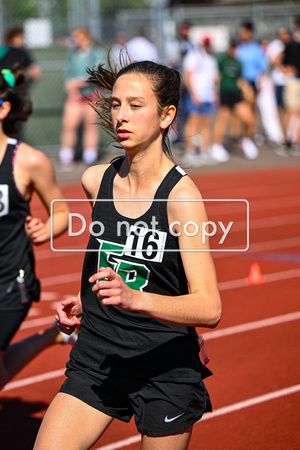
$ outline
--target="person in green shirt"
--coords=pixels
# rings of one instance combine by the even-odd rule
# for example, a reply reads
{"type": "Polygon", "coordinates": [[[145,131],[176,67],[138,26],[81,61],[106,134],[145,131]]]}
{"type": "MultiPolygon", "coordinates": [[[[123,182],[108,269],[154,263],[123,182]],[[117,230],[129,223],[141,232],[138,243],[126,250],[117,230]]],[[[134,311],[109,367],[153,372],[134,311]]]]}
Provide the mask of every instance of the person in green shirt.
{"type": "Polygon", "coordinates": [[[218,62],[220,78],[219,91],[219,108],[216,119],[213,132],[213,144],[210,151],[212,157],[219,162],[225,162],[230,159],[230,155],[223,145],[224,136],[230,119],[237,119],[242,122],[244,130],[242,139],[239,142],[239,147],[244,154],[249,159],[255,159],[258,155],[258,150],[251,138],[254,133],[255,118],[252,105],[253,103],[252,92],[247,82],[242,77],[242,63],[234,57],[237,43],[232,39],[227,53],[220,57],[218,62]]]}

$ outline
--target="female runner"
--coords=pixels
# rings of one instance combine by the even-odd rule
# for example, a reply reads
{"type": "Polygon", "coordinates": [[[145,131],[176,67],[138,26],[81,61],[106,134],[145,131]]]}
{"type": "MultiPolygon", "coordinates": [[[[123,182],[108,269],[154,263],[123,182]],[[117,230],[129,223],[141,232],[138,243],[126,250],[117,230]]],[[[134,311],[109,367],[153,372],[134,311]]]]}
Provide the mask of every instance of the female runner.
{"type": "MultiPolygon", "coordinates": [[[[51,345],[61,342],[63,338],[56,326],[52,327],[11,345],[10,342],[25,318],[33,301],[38,301],[40,294],[39,282],[36,278],[34,257],[32,243],[36,245],[42,244],[50,239],[51,222],[50,213],[51,201],[55,199],[63,199],[62,193],[56,182],[52,165],[49,159],[41,152],[22,142],[10,137],[15,133],[17,124],[30,116],[32,108],[30,100],[24,95],[24,91],[20,89],[26,80],[23,72],[15,70],[3,69],[0,73],[0,324],[0,389],[30,361],[43,350],[51,345]],[[46,208],[48,215],[47,221],[43,222],[40,218],[31,216],[30,209],[30,200],[35,191],[38,195],[46,208]]],[[[63,200],[54,204],[52,220],[53,226],[53,236],[57,236],[66,230],[68,222],[68,206],[63,200]]]]}
{"type": "Polygon", "coordinates": [[[34,450],[65,449],[88,449],[95,443],[115,418],[127,422],[134,416],[141,438],[142,449],[187,449],[193,424],[200,419],[204,412],[211,411],[211,403],[203,381],[211,372],[200,362],[198,337],[194,327],[215,327],[221,318],[221,304],[214,267],[207,245],[189,224],[199,224],[207,218],[198,188],[181,168],[173,163],[167,137],[168,131],[175,118],[180,97],[181,79],[177,71],[149,61],[130,63],[119,70],[105,70],[100,64],[96,70],[89,70],[90,81],[111,92],[108,98],[101,98],[94,106],[102,120],[102,124],[114,132],[126,155],[108,164],[88,168],[82,179],[83,187],[93,206],[94,233],[90,236],[83,267],[81,292],[80,296],[67,299],[57,311],[57,319],[66,333],[71,333],[80,322],[79,338],[72,350],[66,373],[67,378],[47,411],[36,440],[34,450]]]}

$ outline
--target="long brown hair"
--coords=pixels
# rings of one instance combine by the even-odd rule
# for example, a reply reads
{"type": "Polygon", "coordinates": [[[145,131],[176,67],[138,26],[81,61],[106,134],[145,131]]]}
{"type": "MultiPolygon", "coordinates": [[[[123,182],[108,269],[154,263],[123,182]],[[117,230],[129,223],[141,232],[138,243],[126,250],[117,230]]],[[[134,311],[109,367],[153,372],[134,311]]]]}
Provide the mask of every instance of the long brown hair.
{"type": "MultiPolygon", "coordinates": [[[[93,85],[101,88],[100,90],[94,89],[99,101],[91,104],[100,117],[99,123],[115,141],[116,139],[111,118],[111,93],[117,79],[122,75],[131,73],[143,75],[151,80],[152,88],[157,100],[159,113],[160,115],[164,108],[169,106],[174,105],[176,109],[175,121],[177,114],[181,93],[182,79],[180,73],[176,70],[160,64],[150,61],[129,62],[127,57],[120,54],[120,67],[109,59],[109,70],[101,63],[96,69],[86,69],[89,75],[88,82],[93,85]]],[[[168,128],[164,130],[163,139],[163,151],[170,159],[174,160],[171,150],[168,135],[171,124],[168,128]]]]}

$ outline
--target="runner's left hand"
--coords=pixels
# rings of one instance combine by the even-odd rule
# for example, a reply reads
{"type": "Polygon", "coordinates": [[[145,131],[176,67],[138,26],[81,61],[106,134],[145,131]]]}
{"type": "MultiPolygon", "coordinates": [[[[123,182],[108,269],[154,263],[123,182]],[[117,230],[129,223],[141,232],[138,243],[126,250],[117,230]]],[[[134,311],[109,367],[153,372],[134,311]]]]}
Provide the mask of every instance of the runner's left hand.
{"type": "Polygon", "coordinates": [[[140,293],[139,291],[129,288],[123,280],[120,275],[115,272],[112,268],[109,267],[105,268],[99,268],[99,272],[96,273],[89,278],[90,283],[95,283],[92,288],[92,291],[97,294],[98,297],[103,305],[113,305],[123,310],[135,310],[140,293]]]}
{"type": "Polygon", "coordinates": [[[30,216],[27,216],[25,220],[25,230],[27,235],[34,245],[39,245],[43,243],[49,239],[49,233],[46,227],[45,223],[44,223],[38,218],[34,218],[30,216]]]}

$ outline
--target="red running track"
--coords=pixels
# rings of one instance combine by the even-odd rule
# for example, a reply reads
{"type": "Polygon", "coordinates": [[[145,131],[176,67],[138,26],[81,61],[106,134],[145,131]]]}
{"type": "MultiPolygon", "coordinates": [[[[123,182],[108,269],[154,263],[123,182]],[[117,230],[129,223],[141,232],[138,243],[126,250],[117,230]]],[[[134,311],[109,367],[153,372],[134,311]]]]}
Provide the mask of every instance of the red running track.
{"type": "MultiPolygon", "coordinates": [[[[213,401],[214,413],[206,415],[195,425],[190,445],[190,450],[233,450],[298,449],[300,440],[300,370],[299,357],[300,319],[299,296],[300,260],[300,172],[298,168],[277,169],[203,174],[199,173],[191,175],[202,193],[204,199],[247,199],[250,206],[250,249],[246,252],[213,252],[223,304],[223,319],[216,330],[200,330],[205,336],[207,349],[210,359],[209,367],[215,375],[205,381],[213,401]],[[249,284],[247,279],[252,263],[258,263],[263,277],[263,283],[255,285],[249,284]]],[[[58,345],[44,351],[7,385],[6,389],[0,394],[0,450],[30,450],[45,410],[58,390],[64,378],[63,374],[70,347],[58,345]]],[[[79,290],[83,253],[52,253],[48,244],[36,249],[38,274],[41,278],[43,290],[42,301],[32,307],[30,314],[15,337],[16,341],[34,333],[43,327],[52,324],[56,307],[62,298],[79,290]]],[[[234,224],[226,242],[226,249],[244,246],[246,237],[245,219],[246,210],[237,203],[222,204],[206,202],[209,219],[226,223],[233,219],[234,224]]],[[[139,437],[133,421],[126,425],[115,420],[100,441],[92,448],[106,450],[121,448],[134,450],[139,448],[139,437]]],[[[84,198],[79,184],[62,187],[67,198],[84,198]]],[[[43,214],[41,203],[34,197],[33,212],[38,215],[43,214]]],[[[61,237],[54,243],[57,247],[66,245],[66,237],[61,237]]],[[[212,241],[217,248],[219,239],[213,236],[212,241]]]]}

